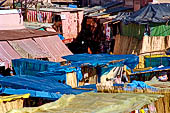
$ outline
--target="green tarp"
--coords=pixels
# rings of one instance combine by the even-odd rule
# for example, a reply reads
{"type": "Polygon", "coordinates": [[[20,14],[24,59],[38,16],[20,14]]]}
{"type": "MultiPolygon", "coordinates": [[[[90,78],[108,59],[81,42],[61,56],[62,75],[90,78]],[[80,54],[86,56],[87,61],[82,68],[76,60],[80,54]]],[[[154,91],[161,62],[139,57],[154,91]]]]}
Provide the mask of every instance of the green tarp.
{"type": "MultiPolygon", "coordinates": [[[[126,25],[122,23],[121,24],[121,35],[124,36],[134,37],[135,38],[142,39],[144,35],[145,29],[145,25],[139,24],[131,24],[133,23],[126,25]]],[[[150,25],[149,23],[150,31],[150,36],[170,36],[170,24],[162,23],[161,24],[155,23],[151,23],[150,25]]]]}
{"type": "Polygon", "coordinates": [[[150,36],[169,36],[170,34],[170,24],[168,25],[166,25],[166,23],[159,24],[153,23],[151,24],[150,25],[150,29],[151,33],[150,31],[150,36]]]}
{"type": "Polygon", "coordinates": [[[124,25],[126,24],[121,23],[121,35],[124,36],[134,37],[135,38],[142,39],[144,34],[145,26],[144,25],[132,24],[124,25]]]}

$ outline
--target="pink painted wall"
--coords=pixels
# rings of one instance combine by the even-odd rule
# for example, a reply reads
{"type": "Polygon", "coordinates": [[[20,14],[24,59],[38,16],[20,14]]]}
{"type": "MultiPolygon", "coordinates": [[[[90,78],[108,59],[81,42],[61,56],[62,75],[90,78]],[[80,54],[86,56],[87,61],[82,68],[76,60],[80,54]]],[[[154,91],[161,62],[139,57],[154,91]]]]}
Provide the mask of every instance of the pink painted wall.
{"type": "Polygon", "coordinates": [[[63,35],[66,39],[75,38],[76,38],[78,34],[81,30],[81,26],[83,18],[83,11],[79,11],[81,12],[76,12],[72,13],[68,12],[61,12],[61,15],[65,15],[66,17],[67,18],[62,20],[62,25],[63,35]]]}
{"type": "Polygon", "coordinates": [[[9,14],[11,13],[3,14],[0,13],[0,30],[6,30],[17,29],[21,29],[25,28],[23,24],[23,16],[18,13],[13,13],[9,14]]]}

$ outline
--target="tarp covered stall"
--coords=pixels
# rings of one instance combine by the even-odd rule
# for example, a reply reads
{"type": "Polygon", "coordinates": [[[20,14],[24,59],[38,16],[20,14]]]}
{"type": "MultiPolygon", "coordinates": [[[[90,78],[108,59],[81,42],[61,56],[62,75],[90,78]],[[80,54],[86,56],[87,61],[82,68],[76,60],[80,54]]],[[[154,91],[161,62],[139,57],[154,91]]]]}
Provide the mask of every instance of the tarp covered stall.
{"type": "Polygon", "coordinates": [[[136,110],[140,110],[143,109],[144,106],[153,105],[152,109],[153,108],[155,108],[155,106],[154,102],[159,103],[160,98],[164,96],[160,95],[146,94],[132,94],[120,93],[122,94],[117,93],[113,94],[109,93],[82,93],[84,94],[76,95],[65,95],[61,98],[55,102],[49,103],[39,107],[33,108],[25,108],[18,110],[14,110],[9,113],[22,113],[33,112],[31,113],[42,112],[61,113],[61,112],[68,113],[76,112],[97,113],[128,113],[136,110]]]}
{"type": "Polygon", "coordinates": [[[71,66],[73,65],[67,66],[61,66],[60,63],[54,62],[45,61],[39,60],[29,59],[21,58],[23,59],[18,59],[12,60],[13,66],[15,71],[18,76],[34,76],[47,78],[54,79],[56,83],[57,82],[61,81],[59,82],[65,83],[73,87],[77,87],[79,82],[82,78],[81,68],[79,67],[71,66]]]}
{"type": "Polygon", "coordinates": [[[170,4],[166,3],[161,3],[163,4],[150,4],[139,10],[130,16],[125,19],[125,22],[129,22],[141,24],[154,23],[165,23],[169,21],[170,20],[169,16],[170,18],[170,11],[169,13],[170,8],[170,4]]]}
{"type": "Polygon", "coordinates": [[[165,3],[163,4],[150,4],[137,11],[133,13],[127,14],[119,14],[118,17],[113,21],[121,21],[121,31],[120,35],[117,35],[115,41],[114,54],[143,54],[149,52],[153,53],[154,54],[158,54],[163,53],[161,51],[166,49],[170,47],[169,44],[169,37],[170,33],[169,24],[170,17],[169,19],[170,14],[169,9],[170,11],[170,4],[165,3]],[[127,42],[125,43],[121,44],[123,43],[121,42],[127,42]],[[158,52],[153,52],[156,51],[158,52]]]}
{"type": "Polygon", "coordinates": [[[95,82],[100,82],[101,76],[108,74],[114,67],[124,67],[122,66],[127,65],[130,69],[134,69],[139,62],[139,57],[135,55],[118,55],[102,54],[77,54],[73,55],[70,55],[62,57],[69,61],[71,61],[71,64],[77,66],[89,66],[89,68],[92,67],[96,67],[97,73],[96,71],[97,77],[98,80],[95,82]]]}
{"type": "Polygon", "coordinates": [[[148,73],[159,72],[170,70],[170,66],[167,66],[163,67],[154,67],[150,69],[142,71],[138,71],[131,73],[131,75],[142,74],[148,73]]]}
{"type": "Polygon", "coordinates": [[[5,63],[5,64],[6,67],[10,67],[11,63],[12,58],[13,59],[16,59],[21,58],[19,54],[9,45],[7,41],[0,41],[0,62],[5,63]]]}
{"type": "Polygon", "coordinates": [[[50,57],[49,53],[40,47],[34,40],[30,39],[25,39],[21,40],[18,40],[8,41],[10,44],[22,57],[27,58],[46,58],[50,57]]]}
{"type": "Polygon", "coordinates": [[[50,37],[46,37],[34,38],[34,39],[41,47],[42,48],[47,51],[50,55],[51,56],[50,60],[51,59],[50,61],[53,61],[60,62],[64,60],[61,58],[62,56],[71,55],[72,53],[60,39],[58,36],[48,36],[50,37]]]}
{"type": "Polygon", "coordinates": [[[1,113],[5,113],[13,109],[19,109],[24,107],[24,100],[25,98],[29,98],[30,94],[25,94],[21,95],[16,95],[4,96],[0,96],[0,111],[1,113]]]}
{"type": "Polygon", "coordinates": [[[89,90],[72,89],[71,86],[66,85],[61,83],[56,82],[53,78],[40,77],[28,76],[23,77],[25,76],[20,77],[16,76],[11,76],[7,77],[1,77],[0,79],[0,83],[2,87],[0,93],[11,94],[22,94],[27,93],[25,92],[32,94],[29,96],[34,97],[39,97],[43,98],[56,100],[62,96],[64,94],[80,94],[84,92],[89,92],[89,90]],[[6,88],[7,87],[9,88],[6,88]]]}
{"type": "Polygon", "coordinates": [[[48,68],[55,68],[61,65],[59,64],[61,63],[53,62],[39,60],[29,59],[22,58],[20,59],[16,59],[12,60],[12,64],[17,75],[21,76],[24,75],[35,75],[39,72],[45,71],[49,71],[50,69],[48,68]]]}
{"type": "Polygon", "coordinates": [[[81,73],[81,69],[80,67],[76,67],[71,65],[69,66],[61,66],[49,68],[49,70],[47,71],[37,73],[36,76],[38,76],[48,78],[54,79],[56,82],[60,82],[68,85],[72,87],[73,88],[78,87],[79,85],[79,80],[80,82],[83,78],[82,71],[81,73]]]}
{"type": "Polygon", "coordinates": [[[97,66],[98,65],[105,65],[109,63],[111,64],[113,62],[114,64],[114,61],[119,60],[120,60],[124,59],[125,61],[121,63],[125,63],[123,64],[126,65],[130,68],[132,69],[135,68],[139,61],[139,57],[135,55],[118,55],[102,54],[76,54],[74,55],[70,55],[62,57],[63,58],[67,60],[67,61],[71,61],[72,63],[72,64],[76,65],[77,64],[97,66]]]}
{"type": "Polygon", "coordinates": [[[144,56],[145,60],[144,63],[146,68],[147,67],[157,67],[162,66],[160,65],[167,67],[165,66],[170,66],[170,55],[150,55],[152,56],[146,55],[148,56],[144,56]]]}

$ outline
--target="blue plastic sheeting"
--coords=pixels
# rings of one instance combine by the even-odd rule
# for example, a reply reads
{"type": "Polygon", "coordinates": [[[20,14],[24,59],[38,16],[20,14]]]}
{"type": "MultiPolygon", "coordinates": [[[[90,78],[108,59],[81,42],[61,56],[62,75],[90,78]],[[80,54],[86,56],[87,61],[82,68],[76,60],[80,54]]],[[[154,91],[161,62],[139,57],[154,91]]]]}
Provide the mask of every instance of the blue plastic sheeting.
{"type": "Polygon", "coordinates": [[[54,78],[62,81],[64,80],[67,81],[66,78],[66,74],[70,72],[76,72],[77,79],[77,83],[83,79],[83,74],[82,76],[81,68],[79,67],[65,66],[59,66],[61,67],[51,68],[53,69],[49,68],[49,71],[40,72],[35,75],[40,76],[45,76],[43,77],[47,76],[45,77],[51,76],[56,77],[54,78]]]}
{"type": "Polygon", "coordinates": [[[84,90],[72,89],[71,86],[66,85],[61,83],[56,82],[53,78],[49,79],[51,78],[42,77],[26,76],[21,76],[23,77],[17,76],[10,76],[6,77],[0,77],[0,83],[2,87],[8,87],[14,89],[20,89],[31,90],[47,92],[54,93],[59,92],[61,94],[80,94],[84,92],[89,92],[88,90],[84,90]]]}
{"type": "Polygon", "coordinates": [[[50,67],[50,69],[53,68],[60,66],[60,63],[45,61],[40,60],[28,59],[23,58],[19,59],[16,59],[12,60],[12,64],[16,73],[16,75],[34,75],[38,72],[47,71],[49,70],[50,67]]]}
{"type": "MultiPolygon", "coordinates": [[[[146,87],[147,89],[151,89],[152,91],[157,91],[159,89],[156,88],[148,85],[145,82],[142,82],[142,81],[136,81],[136,80],[133,80],[132,83],[127,84],[127,87],[130,87],[133,90],[134,89],[137,88],[137,89],[145,89],[146,87]]],[[[127,88],[127,89],[129,89],[127,88]]],[[[125,90],[125,89],[124,90],[125,90]]]]}
{"type": "Polygon", "coordinates": [[[170,70],[170,66],[165,66],[167,67],[155,67],[151,69],[143,71],[137,71],[130,74],[137,74],[148,73],[155,72],[159,71],[170,70]]]}
{"type": "Polygon", "coordinates": [[[145,67],[157,67],[161,65],[168,66],[170,66],[170,57],[159,57],[155,58],[145,58],[145,67]]]}
{"type": "Polygon", "coordinates": [[[27,76],[25,75],[30,76],[30,75],[33,76],[39,76],[37,77],[41,76],[42,77],[54,79],[56,81],[60,80],[61,81],[65,81],[63,80],[67,81],[66,78],[66,74],[70,72],[76,72],[77,76],[77,83],[82,80],[83,76],[81,70],[81,68],[79,67],[73,67],[72,65],[68,66],[60,66],[60,63],[45,61],[39,60],[27,59],[21,58],[23,59],[16,59],[12,61],[14,69],[15,70],[17,75],[22,76],[22,75],[27,76]]]}
{"type": "Polygon", "coordinates": [[[67,7],[72,8],[77,8],[77,5],[68,4],[70,5],[67,7]]]}
{"type": "Polygon", "coordinates": [[[57,83],[60,79],[61,82],[66,81],[66,74],[57,74],[59,73],[56,74],[55,72],[45,71],[46,72],[41,72],[37,73],[36,77],[37,76],[38,77],[42,77],[52,79],[56,81],[57,83]]]}
{"type": "Polygon", "coordinates": [[[86,65],[93,65],[91,66],[105,65],[114,60],[119,60],[124,59],[124,62],[122,62],[123,64],[128,66],[129,68],[134,69],[139,62],[139,57],[135,55],[118,55],[102,54],[76,54],[74,55],[70,55],[62,57],[63,58],[67,60],[72,62],[73,65],[83,65],[81,64],[86,65]]]}
{"type": "Polygon", "coordinates": [[[6,94],[11,94],[9,95],[16,94],[25,94],[29,93],[30,95],[30,97],[35,97],[44,98],[52,100],[56,100],[60,98],[62,95],[62,94],[53,93],[41,91],[30,90],[26,89],[19,89],[5,88],[0,88],[0,94],[3,94],[1,93],[6,94]]]}
{"type": "Polygon", "coordinates": [[[58,34],[59,38],[62,40],[66,39],[62,36],[64,35],[58,34]]]}

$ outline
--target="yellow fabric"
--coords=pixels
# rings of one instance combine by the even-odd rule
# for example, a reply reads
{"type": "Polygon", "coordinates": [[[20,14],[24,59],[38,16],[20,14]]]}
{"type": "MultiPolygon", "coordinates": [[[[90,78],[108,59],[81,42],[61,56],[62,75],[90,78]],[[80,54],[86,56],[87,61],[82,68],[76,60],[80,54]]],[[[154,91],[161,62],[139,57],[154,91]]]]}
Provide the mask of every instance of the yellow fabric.
{"type": "Polygon", "coordinates": [[[4,96],[0,97],[0,102],[9,101],[21,98],[29,98],[30,94],[24,94],[22,95],[16,95],[4,96]]]}
{"type": "Polygon", "coordinates": [[[141,108],[140,113],[145,113],[144,109],[142,109],[141,108]]]}
{"type": "MultiPolygon", "coordinates": [[[[133,69],[133,72],[142,71],[148,70],[153,68],[152,67],[148,67],[146,68],[133,69]]],[[[131,75],[131,70],[126,70],[127,74],[130,75],[131,75]]]]}
{"type": "Polygon", "coordinates": [[[145,68],[141,68],[132,70],[135,72],[138,71],[143,71],[147,70],[152,69],[152,67],[149,67],[145,68]]]}
{"type": "Polygon", "coordinates": [[[170,55],[153,55],[149,56],[151,55],[146,55],[145,58],[153,58],[166,57],[170,57],[170,55]]]}

